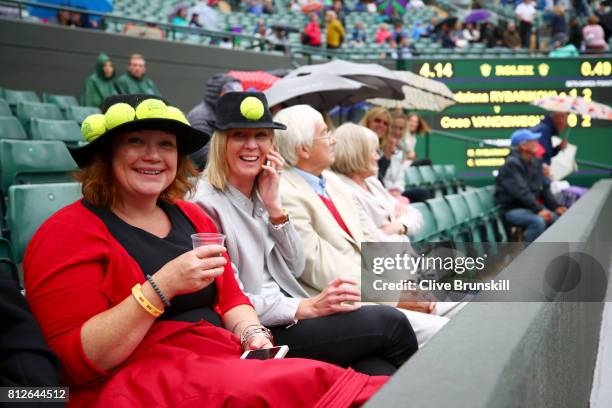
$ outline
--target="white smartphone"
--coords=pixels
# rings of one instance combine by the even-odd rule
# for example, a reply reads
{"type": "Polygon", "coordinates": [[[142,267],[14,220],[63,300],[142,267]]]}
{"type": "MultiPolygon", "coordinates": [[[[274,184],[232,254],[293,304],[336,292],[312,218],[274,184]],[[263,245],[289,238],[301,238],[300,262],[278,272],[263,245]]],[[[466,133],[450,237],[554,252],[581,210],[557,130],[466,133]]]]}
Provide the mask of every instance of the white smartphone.
{"type": "Polygon", "coordinates": [[[247,350],[242,354],[241,359],[255,359],[259,360],[276,359],[280,359],[285,357],[289,350],[287,345],[273,347],[255,350],[247,350]]]}

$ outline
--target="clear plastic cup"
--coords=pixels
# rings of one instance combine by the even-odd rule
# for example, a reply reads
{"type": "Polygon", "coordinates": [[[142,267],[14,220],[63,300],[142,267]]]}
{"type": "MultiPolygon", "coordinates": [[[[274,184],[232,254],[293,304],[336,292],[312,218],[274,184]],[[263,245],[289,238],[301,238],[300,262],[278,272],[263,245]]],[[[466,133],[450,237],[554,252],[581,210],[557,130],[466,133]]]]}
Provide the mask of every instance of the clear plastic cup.
{"type": "Polygon", "coordinates": [[[216,233],[197,233],[191,235],[193,246],[194,249],[201,246],[215,244],[224,246],[225,235],[216,233]]]}

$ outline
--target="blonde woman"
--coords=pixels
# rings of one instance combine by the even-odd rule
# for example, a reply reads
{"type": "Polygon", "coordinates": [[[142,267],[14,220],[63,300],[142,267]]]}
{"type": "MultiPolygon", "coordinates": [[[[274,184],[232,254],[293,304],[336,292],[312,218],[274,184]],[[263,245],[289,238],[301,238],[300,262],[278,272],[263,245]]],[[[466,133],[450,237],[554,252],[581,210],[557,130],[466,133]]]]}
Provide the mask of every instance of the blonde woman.
{"type": "Polygon", "coordinates": [[[374,107],[367,112],[364,116],[359,123],[359,125],[366,127],[370,129],[375,132],[380,140],[384,139],[390,135],[391,122],[392,120],[390,112],[386,109],[381,107],[374,107]]]}
{"type": "MultiPolygon", "coordinates": [[[[289,346],[289,357],[310,358],[353,368],[367,374],[391,374],[416,351],[416,339],[409,323],[402,314],[390,307],[367,306],[359,307],[360,291],[354,280],[341,278],[331,279],[318,295],[310,296],[297,281],[303,274],[305,262],[304,244],[294,227],[294,219],[282,209],[279,186],[284,161],[274,147],[274,129],[284,130],[286,125],[272,120],[265,96],[260,93],[233,92],[222,95],[217,104],[217,120],[211,124],[216,131],[211,143],[210,155],[204,178],[200,182],[193,200],[204,209],[227,239],[226,245],[238,283],[249,298],[263,324],[270,327],[275,341],[289,346]],[[258,119],[244,117],[241,110],[242,102],[247,99],[253,104],[259,102],[264,114],[258,119]]],[[[302,115],[301,120],[308,120],[307,115],[302,115]]]]}

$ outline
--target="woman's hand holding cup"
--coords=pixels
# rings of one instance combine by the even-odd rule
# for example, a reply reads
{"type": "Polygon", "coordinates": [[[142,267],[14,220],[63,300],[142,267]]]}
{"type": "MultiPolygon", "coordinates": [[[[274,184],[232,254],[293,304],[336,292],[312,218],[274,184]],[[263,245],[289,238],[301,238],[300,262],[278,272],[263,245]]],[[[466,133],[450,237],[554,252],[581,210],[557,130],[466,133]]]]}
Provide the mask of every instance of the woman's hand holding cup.
{"type": "Polygon", "coordinates": [[[155,275],[155,279],[162,292],[170,299],[177,295],[191,293],[198,291],[205,288],[213,282],[214,278],[220,275],[224,272],[224,268],[228,261],[222,254],[226,252],[226,248],[222,245],[225,237],[220,234],[209,234],[209,237],[205,237],[204,242],[198,241],[197,246],[194,237],[194,249],[179,256],[162,267],[155,275]]]}

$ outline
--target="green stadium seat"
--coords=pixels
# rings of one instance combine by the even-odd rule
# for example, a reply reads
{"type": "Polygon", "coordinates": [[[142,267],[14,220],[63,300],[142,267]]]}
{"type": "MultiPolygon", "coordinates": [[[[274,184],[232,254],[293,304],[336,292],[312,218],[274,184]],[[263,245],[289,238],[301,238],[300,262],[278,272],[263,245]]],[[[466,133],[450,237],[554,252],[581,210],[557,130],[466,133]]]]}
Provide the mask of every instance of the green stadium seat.
{"type": "Polygon", "coordinates": [[[16,109],[16,115],[26,130],[26,132],[29,128],[29,122],[32,118],[55,119],[64,119],[58,106],[53,104],[46,103],[26,102],[18,102],[16,109]]]}
{"type": "Polygon", "coordinates": [[[88,116],[92,114],[101,113],[100,109],[93,107],[72,106],[68,106],[64,113],[65,119],[70,120],[75,120],[80,126],[84,119],[88,116]]]}
{"type": "Polygon", "coordinates": [[[68,146],[75,147],[84,142],[79,126],[75,121],[69,120],[32,119],[30,125],[30,135],[32,140],[60,140],[67,144],[68,146]]]}
{"type": "Polygon", "coordinates": [[[12,116],[13,114],[8,103],[9,102],[4,101],[6,100],[0,99],[0,116],[12,116]]]}
{"type": "MultiPolygon", "coordinates": [[[[493,223],[489,219],[485,213],[477,193],[475,190],[466,192],[462,193],[468,207],[472,221],[476,228],[480,231],[484,231],[484,235],[488,244],[488,250],[492,255],[497,253],[495,232],[493,223]]],[[[479,234],[483,236],[482,232],[479,234]]]]}
{"type": "Polygon", "coordinates": [[[12,90],[8,89],[3,89],[3,99],[13,108],[20,102],[41,102],[38,96],[35,92],[31,91],[12,90]]]}
{"type": "Polygon", "coordinates": [[[440,233],[443,233],[447,238],[452,239],[454,231],[456,224],[452,211],[447,202],[442,198],[434,198],[426,201],[435,219],[440,233]]]}
{"type": "Polygon", "coordinates": [[[63,95],[51,94],[43,93],[43,101],[49,103],[55,104],[63,111],[69,106],[78,106],[79,104],[77,100],[74,96],[70,95],[63,95]]]}
{"type": "Polygon", "coordinates": [[[17,118],[12,116],[5,117],[0,117],[0,139],[27,139],[27,135],[21,124],[17,118]]]}
{"type": "Polygon", "coordinates": [[[456,169],[455,165],[451,164],[446,164],[448,165],[444,165],[444,169],[446,177],[447,180],[451,182],[454,188],[457,192],[465,189],[465,185],[462,180],[458,179],[456,173],[456,169]]]}
{"type": "Polygon", "coordinates": [[[479,219],[473,219],[466,200],[463,194],[452,194],[445,196],[445,198],[449,205],[459,228],[468,236],[468,241],[472,243],[470,250],[473,250],[473,255],[478,256],[482,256],[485,252],[482,244],[483,240],[480,230],[482,225],[479,219]]]}
{"type": "Polygon", "coordinates": [[[419,186],[424,183],[420,173],[418,169],[418,167],[410,166],[405,169],[404,178],[405,176],[405,186],[408,187],[414,187],[419,186]]]}
{"type": "Polygon", "coordinates": [[[0,190],[5,193],[11,185],[17,184],[44,183],[71,181],[70,173],[78,168],[64,143],[60,141],[8,140],[0,140],[0,190]]]}
{"type": "Polygon", "coordinates": [[[481,188],[476,190],[477,195],[481,202],[482,207],[485,213],[488,218],[493,224],[495,228],[496,232],[496,236],[499,242],[508,242],[507,234],[497,206],[496,205],[493,196],[493,191],[489,188],[481,188]]]}
{"type": "Polygon", "coordinates": [[[424,184],[434,189],[436,197],[441,197],[444,193],[444,186],[438,183],[437,182],[436,174],[431,166],[416,166],[420,174],[424,184]]]}
{"type": "Polygon", "coordinates": [[[432,165],[433,170],[436,177],[436,182],[444,188],[444,194],[451,194],[455,193],[454,188],[452,181],[448,179],[445,170],[444,165],[432,165]]]}
{"type": "Polygon", "coordinates": [[[429,241],[435,240],[438,233],[438,229],[437,224],[433,215],[430,209],[425,203],[418,202],[410,205],[415,208],[422,214],[423,218],[423,226],[420,231],[415,234],[411,234],[409,230],[409,235],[411,242],[417,251],[416,245],[420,242],[429,241]]]}
{"type": "Polygon", "coordinates": [[[60,209],[81,198],[81,187],[79,183],[62,183],[22,185],[13,186],[9,188],[8,212],[7,216],[9,228],[11,232],[11,241],[14,246],[16,262],[21,262],[26,249],[33,235],[43,222],[60,209]]]}

